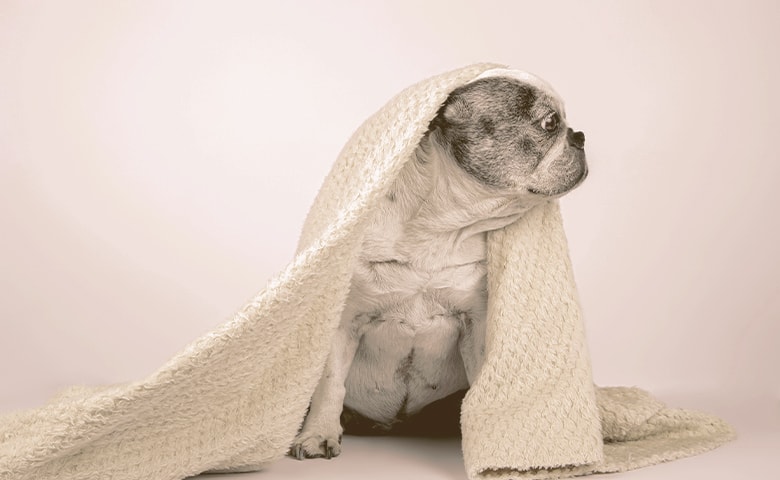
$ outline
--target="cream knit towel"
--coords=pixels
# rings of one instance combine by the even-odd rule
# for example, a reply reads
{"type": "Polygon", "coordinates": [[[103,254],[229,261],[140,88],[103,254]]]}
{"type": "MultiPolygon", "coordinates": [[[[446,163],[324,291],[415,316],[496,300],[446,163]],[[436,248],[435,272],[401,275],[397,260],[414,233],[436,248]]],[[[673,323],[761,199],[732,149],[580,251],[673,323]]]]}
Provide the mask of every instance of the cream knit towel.
{"type": "MultiPolygon", "coordinates": [[[[106,479],[173,480],[211,470],[254,470],[285,455],[300,425],[323,366],[348,288],[365,220],[415,148],[448,92],[496,65],[475,65],[428,79],[403,91],[363,124],[347,144],[324,183],[306,221],[297,256],[281,274],[222,327],[196,341],[147,379],[131,384],[95,389],[71,389],[41,408],[0,417],[0,480],[106,479]]],[[[515,224],[489,235],[488,258],[489,303],[486,364],[462,407],[463,452],[469,478],[555,478],[594,472],[620,471],[698,453],[715,447],[734,437],[731,429],[719,419],[697,413],[668,409],[638,389],[598,389],[593,386],[576,292],[557,203],[550,202],[532,211],[515,224]]]]}

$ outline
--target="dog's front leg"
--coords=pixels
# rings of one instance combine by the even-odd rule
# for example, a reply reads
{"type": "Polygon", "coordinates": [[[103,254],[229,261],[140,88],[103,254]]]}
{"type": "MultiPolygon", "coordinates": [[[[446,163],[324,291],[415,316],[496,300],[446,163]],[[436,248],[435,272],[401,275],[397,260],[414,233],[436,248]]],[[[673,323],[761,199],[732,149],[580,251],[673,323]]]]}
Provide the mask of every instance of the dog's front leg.
{"type": "Polygon", "coordinates": [[[324,371],[312,397],[310,408],[302,429],[299,433],[291,448],[290,455],[298,459],[321,457],[329,459],[340,454],[341,450],[341,437],[343,430],[340,421],[346,391],[345,383],[360,340],[348,325],[341,325],[335,333],[332,345],[324,371]]]}

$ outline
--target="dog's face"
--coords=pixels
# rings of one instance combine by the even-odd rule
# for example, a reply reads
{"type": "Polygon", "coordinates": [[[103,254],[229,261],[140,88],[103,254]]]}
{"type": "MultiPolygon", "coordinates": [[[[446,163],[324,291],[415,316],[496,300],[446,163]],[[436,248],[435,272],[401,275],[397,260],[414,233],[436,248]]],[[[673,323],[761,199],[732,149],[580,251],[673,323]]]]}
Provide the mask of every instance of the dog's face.
{"type": "Polygon", "coordinates": [[[519,74],[509,71],[495,71],[487,74],[452,92],[431,125],[431,131],[464,170],[484,185],[510,193],[546,197],[557,197],[569,191],[581,183],[588,173],[584,150],[584,134],[573,130],[566,125],[562,101],[544,81],[527,74],[519,74]]]}

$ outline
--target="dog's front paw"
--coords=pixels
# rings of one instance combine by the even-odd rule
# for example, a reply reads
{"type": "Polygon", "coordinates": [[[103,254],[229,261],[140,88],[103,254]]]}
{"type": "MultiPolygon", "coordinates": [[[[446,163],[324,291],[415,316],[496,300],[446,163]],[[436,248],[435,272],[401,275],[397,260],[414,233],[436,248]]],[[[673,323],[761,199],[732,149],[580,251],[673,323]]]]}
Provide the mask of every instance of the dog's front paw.
{"type": "Polygon", "coordinates": [[[307,458],[321,458],[330,459],[337,456],[341,453],[341,436],[337,434],[333,435],[325,435],[312,432],[304,432],[299,434],[290,449],[289,455],[299,460],[307,458]]]}

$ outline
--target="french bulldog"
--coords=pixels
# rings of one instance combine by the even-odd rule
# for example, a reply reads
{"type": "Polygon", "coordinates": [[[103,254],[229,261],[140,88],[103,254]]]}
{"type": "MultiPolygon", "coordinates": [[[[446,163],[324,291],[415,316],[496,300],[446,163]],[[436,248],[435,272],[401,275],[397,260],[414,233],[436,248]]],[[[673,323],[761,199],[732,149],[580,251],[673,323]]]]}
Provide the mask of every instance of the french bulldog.
{"type": "Polygon", "coordinates": [[[519,71],[495,69],[452,91],[437,113],[411,159],[405,165],[368,225],[341,320],[333,341],[325,369],[312,397],[309,412],[289,454],[295,458],[334,457],[341,453],[342,412],[370,420],[380,429],[391,429],[431,404],[469,387],[478,374],[485,356],[486,280],[486,233],[510,225],[535,205],[561,196],[578,186],[587,175],[583,133],[567,127],[562,100],[542,79],[519,71]]]}

